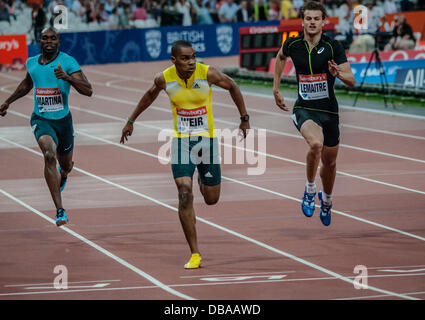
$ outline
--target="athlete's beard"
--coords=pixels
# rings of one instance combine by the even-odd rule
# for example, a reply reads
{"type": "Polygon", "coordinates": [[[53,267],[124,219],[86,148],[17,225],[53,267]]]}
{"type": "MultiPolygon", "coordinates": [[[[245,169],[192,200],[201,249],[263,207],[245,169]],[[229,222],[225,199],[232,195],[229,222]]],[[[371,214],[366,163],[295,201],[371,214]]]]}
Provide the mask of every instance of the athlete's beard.
{"type": "Polygon", "coordinates": [[[53,58],[57,55],[59,51],[57,47],[53,50],[47,50],[43,48],[42,50],[42,54],[43,58],[45,61],[49,61],[53,60],[53,58]]]}

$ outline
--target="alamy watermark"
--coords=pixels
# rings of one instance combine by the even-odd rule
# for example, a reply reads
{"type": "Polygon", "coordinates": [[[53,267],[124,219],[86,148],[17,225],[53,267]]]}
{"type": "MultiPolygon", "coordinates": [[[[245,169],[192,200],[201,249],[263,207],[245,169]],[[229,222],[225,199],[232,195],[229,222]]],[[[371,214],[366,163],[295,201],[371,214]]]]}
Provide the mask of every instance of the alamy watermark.
{"type": "Polygon", "coordinates": [[[57,14],[53,22],[53,27],[57,30],[64,30],[68,29],[68,10],[66,6],[62,5],[56,5],[54,8],[54,13],[57,14]]]}
{"type": "Polygon", "coordinates": [[[368,270],[366,266],[362,265],[356,265],[354,268],[353,273],[358,274],[354,279],[354,282],[353,282],[355,290],[356,289],[368,289],[368,270]]]}
{"type": "Polygon", "coordinates": [[[368,28],[369,11],[368,8],[362,5],[357,5],[359,6],[354,7],[354,11],[355,15],[353,23],[354,23],[354,28],[357,30],[367,30],[368,28]]]}
{"type": "Polygon", "coordinates": [[[201,163],[206,164],[244,164],[248,166],[247,171],[247,175],[261,175],[265,173],[266,169],[266,129],[249,129],[245,138],[242,137],[239,129],[232,130],[228,129],[215,129],[216,135],[214,138],[199,136],[194,136],[175,138],[171,130],[165,129],[160,131],[158,137],[158,141],[163,142],[158,151],[158,158],[160,163],[165,165],[172,164],[187,164],[191,163],[197,165],[201,163]]]}
{"type": "Polygon", "coordinates": [[[53,287],[58,290],[64,290],[68,289],[68,270],[66,266],[62,265],[58,265],[56,266],[55,266],[53,271],[55,274],[59,274],[54,278],[53,284],[53,287]]]}

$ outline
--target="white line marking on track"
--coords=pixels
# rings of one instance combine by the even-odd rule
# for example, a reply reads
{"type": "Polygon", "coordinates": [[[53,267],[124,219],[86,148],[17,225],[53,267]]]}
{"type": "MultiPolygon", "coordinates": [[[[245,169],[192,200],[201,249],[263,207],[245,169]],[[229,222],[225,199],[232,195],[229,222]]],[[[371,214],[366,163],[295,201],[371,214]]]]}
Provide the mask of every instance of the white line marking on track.
{"type": "MultiPolygon", "coordinates": [[[[386,152],[379,151],[361,147],[348,145],[346,144],[340,143],[339,146],[344,148],[356,150],[394,158],[421,163],[425,164],[425,160],[395,154],[386,152]]],[[[137,102],[135,102],[123,99],[119,99],[102,95],[95,94],[94,97],[109,101],[112,101],[133,106],[137,104],[137,102]]],[[[298,139],[303,139],[302,136],[271,129],[257,127],[255,126],[251,126],[252,129],[264,129],[271,133],[282,136],[285,136],[298,139]]],[[[217,117],[213,117],[215,122],[220,123],[231,125],[237,127],[239,126],[239,123],[234,122],[221,119],[217,117]]],[[[165,108],[153,105],[148,108],[150,109],[168,113],[172,114],[170,108],[165,108]]]]}
{"type": "MultiPolygon", "coordinates": [[[[384,225],[365,219],[348,214],[342,211],[337,210],[333,209],[333,212],[346,217],[362,222],[373,225],[377,227],[402,234],[406,236],[415,238],[422,241],[425,241],[425,238],[417,235],[384,225]]],[[[102,142],[109,144],[134,152],[138,153],[158,159],[166,161],[166,158],[162,158],[157,155],[138,149],[129,146],[114,142],[92,135],[80,130],[76,130],[77,133],[102,142]]],[[[297,198],[287,195],[245,182],[239,180],[224,176],[221,177],[226,180],[269,193],[294,201],[300,202],[302,201],[297,198]]],[[[387,186],[397,187],[404,190],[411,191],[419,193],[424,193],[424,192],[412,189],[394,185],[385,183],[383,182],[378,182],[387,186]]],[[[376,183],[379,181],[376,180],[360,177],[363,180],[376,183]]],[[[17,115],[29,118],[29,117],[20,113],[14,111],[10,111],[17,115]]],[[[114,119],[119,120],[125,122],[125,119],[117,117],[113,117],[114,119]]],[[[144,124],[140,124],[146,126],[157,129],[159,128],[155,126],[151,126],[144,124]]],[[[344,173],[344,175],[356,177],[356,176],[344,173]]],[[[101,115],[100,113],[94,112],[90,112],[92,113],[101,115]]],[[[318,208],[321,206],[317,205],[315,206],[318,208]]],[[[10,140],[5,139],[6,142],[10,140]]]]}
{"type": "MultiPolygon", "coordinates": [[[[353,128],[358,130],[367,131],[384,134],[420,140],[425,140],[425,137],[407,134],[385,130],[369,128],[360,126],[343,123],[341,123],[343,127],[353,128]]],[[[359,109],[359,108],[345,106],[340,106],[340,108],[358,111],[362,111],[393,116],[397,116],[422,120],[425,120],[425,117],[421,116],[390,112],[364,108],[359,109]]],[[[150,81],[146,81],[136,78],[125,77],[124,79],[116,80],[109,81],[105,83],[99,82],[92,82],[93,84],[116,88],[140,93],[140,89],[128,87],[113,85],[113,83],[122,81],[126,80],[139,81],[150,83],[150,81]]],[[[271,111],[261,110],[251,109],[249,111],[268,115],[291,118],[291,115],[271,111]]],[[[218,105],[222,107],[230,109],[234,109],[234,106],[225,103],[215,102],[214,105],[218,105]]],[[[0,74],[2,76],[17,81],[21,80],[20,78],[8,75],[4,75],[0,74]]],[[[243,91],[242,94],[247,95],[257,96],[260,95],[251,92],[247,92],[243,91]]],[[[95,70],[90,70],[90,72],[99,72],[103,74],[111,76],[109,73],[105,73],[95,70]]],[[[223,89],[214,87],[215,90],[225,92],[223,89]]],[[[296,99],[287,98],[285,100],[294,101],[296,99]]],[[[261,95],[261,97],[265,97],[269,99],[271,98],[266,95],[261,95]]],[[[9,85],[2,87],[5,88],[9,86],[9,85]]]]}
{"type": "MultiPolygon", "coordinates": [[[[425,191],[418,190],[414,189],[373,179],[351,174],[343,171],[337,170],[337,174],[339,174],[350,177],[374,183],[376,183],[403,190],[417,193],[425,195],[425,191]]],[[[284,157],[279,156],[272,154],[261,152],[254,150],[243,148],[238,146],[234,146],[226,144],[222,144],[239,150],[243,150],[271,158],[288,162],[304,166],[306,165],[305,163],[284,157]]],[[[113,116],[107,115],[94,111],[88,110],[84,110],[83,108],[72,106],[72,109],[75,109],[79,111],[86,112],[95,115],[121,121],[126,123],[126,119],[113,116]]],[[[157,130],[162,130],[157,126],[151,125],[141,122],[137,122],[134,124],[157,130]]],[[[425,164],[425,161],[417,159],[413,159],[413,161],[424,162],[425,164]]],[[[396,156],[405,160],[405,157],[401,156],[396,156]]],[[[159,107],[153,107],[161,110],[162,111],[164,110],[159,107]]],[[[235,125],[235,122],[230,124],[235,125]]],[[[226,120],[221,122],[227,122],[226,120]]],[[[373,151],[377,154],[378,152],[373,151]]],[[[298,136],[295,137],[299,138],[298,136]]]]}
{"type": "MultiPolygon", "coordinates": [[[[394,184],[385,182],[378,180],[364,177],[348,173],[343,171],[337,170],[337,174],[343,175],[349,177],[362,180],[373,183],[381,184],[386,186],[395,188],[407,191],[421,194],[425,195],[425,191],[423,191],[394,184]]],[[[254,150],[226,144],[222,143],[225,146],[231,147],[235,149],[248,151],[258,155],[262,155],[271,158],[300,165],[304,166],[307,165],[303,162],[279,156],[272,154],[261,152],[254,150]]],[[[86,112],[95,115],[119,121],[126,122],[126,119],[97,112],[90,110],[86,110],[82,108],[74,106],[71,106],[71,108],[82,112],[86,112]]],[[[135,125],[139,125],[145,127],[157,130],[168,130],[166,129],[162,129],[157,126],[151,125],[141,122],[136,122],[135,125]]],[[[414,161],[422,162],[422,160],[414,159],[414,161]]],[[[163,108],[153,106],[156,108],[162,109],[163,108]]],[[[397,156],[403,159],[405,158],[401,156],[397,156]]],[[[18,115],[18,113],[15,114],[18,115]]]]}
{"type": "MultiPolygon", "coordinates": [[[[226,286],[236,284],[234,285],[247,284],[260,284],[294,282],[317,281],[339,280],[334,277],[311,277],[309,278],[292,278],[269,280],[261,280],[239,281],[232,282],[228,281],[220,282],[184,283],[186,284],[169,284],[168,286],[173,288],[182,287],[196,287],[225,285],[226,286]]],[[[0,296],[7,296],[30,295],[47,294],[58,293],[81,292],[106,291],[117,291],[134,290],[159,288],[155,286],[136,286],[134,287],[126,287],[104,288],[77,290],[59,290],[51,291],[29,292],[22,292],[6,293],[0,294],[0,296]]],[[[405,275],[379,275],[369,276],[369,278],[376,278],[399,277],[425,275],[425,274],[409,274],[405,275]]],[[[351,298],[336,298],[333,300],[356,299],[361,299],[365,297],[355,297],[351,298]]],[[[392,295],[384,294],[383,295],[367,296],[371,298],[378,297],[387,297],[392,295]]],[[[416,294],[420,294],[423,292],[417,292],[409,294],[413,295],[416,294]]],[[[354,278],[356,277],[348,276],[348,278],[354,278]]],[[[407,295],[405,292],[403,295],[407,295]]]]}
{"type": "MultiPolygon", "coordinates": [[[[120,258],[109,251],[100,246],[84,237],[72,230],[67,227],[61,226],[60,228],[71,235],[112,259],[120,264],[136,273],[157,286],[158,287],[163,290],[182,299],[193,300],[194,298],[181,293],[169,287],[140,269],[132,265],[126,261],[120,258]]],[[[36,214],[50,223],[55,224],[55,221],[46,215],[5,191],[0,188],[0,193],[24,207],[28,210],[36,214]]],[[[29,148],[22,146],[19,147],[36,154],[42,157],[42,154],[29,148]]],[[[77,168],[74,169],[78,170],[77,168]]]]}
{"type": "MultiPolygon", "coordinates": [[[[407,134],[385,130],[371,128],[348,124],[341,122],[342,127],[345,127],[365,131],[395,136],[420,140],[425,140],[425,136],[419,136],[407,134]]],[[[116,85],[114,83],[125,81],[123,78],[118,80],[109,81],[105,83],[99,82],[91,82],[95,85],[105,86],[129,91],[136,92],[140,93],[140,89],[138,89],[116,85]]],[[[250,113],[251,112],[265,115],[269,115],[275,117],[290,118],[293,116],[289,114],[252,108],[248,108],[250,113]]],[[[235,106],[225,103],[215,101],[213,106],[219,106],[228,109],[234,110],[235,106]]],[[[296,101],[293,99],[285,98],[287,100],[296,101]]],[[[226,90],[219,90],[224,92],[226,90]]]]}
{"type": "MultiPolygon", "coordinates": [[[[337,174],[373,183],[379,184],[398,189],[402,190],[421,194],[425,195],[425,191],[423,191],[394,184],[385,182],[378,180],[360,176],[351,174],[343,171],[337,170],[337,174]]],[[[226,144],[222,143],[225,146],[231,147],[235,149],[247,151],[256,154],[283,161],[305,166],[306,164],[302,162],[287,158],[271,154],[249,149],[231,145],[226,144]]],[[[86,109],[75,106],[70,106],[71,110],[76,110],[98,116],[126,123],[126,119],[90,110],[86,110],[86,109]]],[[[171,129],[162,129],[156,125],[150,125],[146,123],[136,122],[135,125],[150,128],[156,130],[167,130],[171,131],[171,129]]],[[[30,117],[19,112],[13,111],[7,111],[10,113],[24,118],[29,119],[30,117]]],[[[144,154],[144,152],[139,150],[138,152],[144,154]]],[[[104,143],[111,143],[109,140],[104,143]]]]}
{"type": "MultiPolygon", "coordinates": [[[[410,118],[420,120],[425,120],[425,116],[416,115],[410,114],[406,114],[388,111],[383,110],[379,110],[366,108],[354,107],[346,105],[339,105],[340,108],[355,111],[362,112],[366,112],[386,115],[391,116],[395,116],[405,118],[410,118]]],[[[152,80],[148,80],[132,77],[121,75],[116,73],[112,74],[110,72],[106,72],[92,69],[88,69],[84,71],[91,72],[107,76],[124,80],[129,80],[142,82],[152,84],[152,80]]],[[[243,96],[251,96],[265,98],[270,100],[274,99],[272,95],[269,95],[260,93],[256,93],[249,91],[242,91],[243,96]]],[[[295,101],[296,99],[288,97],[284,99],[290,101],[295,101]]],[[[225,91],[224,89],[218,88],[214,88],[218,91],[225,91]]]]}
{"type": "MultiPolygon", "coordinates": [[[[74,282],[69,281],[68,284],[73,284],[73,285],[77,284],[92,283],[103,283],[107,282],[108,283],[115,282],[119,282],[122,280],[96,280],[98,281],[93,280],[91,281],[72,281],[74,282]]],[[[49,282],[51,283],[42,283],[24,284],[20,284],[6,285],[3,287],[20,287],[39,286],[50,285],[53,283],[49,282]]]]}
{"type": "MultiPolygon", "coordinates": [[[[374,295],[372,296],[363,296],[355,297],[343,298],[333,299],[336,300],[353,300],[368,299],[381,298],[388,297],[388,295],[374,295]]],[[[425,291],[422,291],[418,292],[413,292],[405,293],[403,294],[410,295],[421,295],[425,294],[425,291]]]]}
{"type": "MultiPolygon", "coordinates": [[[[404,160],[416,162],[421,163],[425,163],[425,160],[384,152],[356,146],[353,146],[341,143],[340,146],[346,148],[364,152],[373,153],[378,155],[396,158],[404,160]]],[[[93,97],[103,99],[109,101],[131,105],[136,105],[137,102],[130,101],[101,95],[96,95],[93,97]]],[[[285,136],[298,139],[304,139],[299,135],[291,134],[276,130],[270,129],[265,129],[269,132],[278,135],[285,136]]],[[[154,110],[170,113],[172,112],[167,108],[164,108],[157,106],[152,105],[148,108],[154,110]]],[[[223,120],[215,117],[215,121],[218,123],[222,123],[232,125],[237,127],[239,124],[234,122],[223,120]]],[[[1,92],[2,91],[10,93],[12,91],[4,89],[8,86],[4,86],[0,88],[1,92]]],[[[252,129],[264,129],[258,127],[252,126],[252,129]]],[[[425,137],[418,137],[420,138],[425,140],[425,137]]],[[[87,110],[81,109],[84,113],[87,110]]],[[[380,130],[382,134],[385,131],[380,130]]],[[[123,87],[119,89],[127,89],[123,87]]],[[[401,134],[405,137],[406,135],[401,134]]],[[[396,135],[395,133],[392,134],[396,135]]],[[[414,137],[418,138],[417,136],[414,137]]]]}
{"type": "MultiPolygon", "coordinates": [[[[400,230],[393,228],[365,219],[350,215],[341,211],[333,209],[332,212],[366,223],[395,232],[424,241],[425,241],[425,238],[400,230]]],[[[110,144],[127,150],[138,153],[155,158],[160,159],[165,161],[166,159],[154,154],[147,152],[125,145],[114,142],[86,133],[87,132],[78,131],[80,135],[84,135],[90,138],[98,140],[102,142],[110,144]]],[[[249,187],[279,196],[294,201],[301,202],[301,200],[297,198],[288,195],[273,191],[269,189],[261,187],[245,182],[239,180],[224,176],[222,176],[223,179],[249,187]]],[[[317,209],[321,206],[316,205],[317,209]]]]}
{"type": "Polygon", "coordinates": [[[368,267],[368,269],[387,269],[404,268],[420,268],[425,267],[425,265],[407,265],[409,266],[403,265],[405,266],[389,266],[373,267],[368,267]]]}
{"type": "Polygon", "coordinates": [[[269,275],[276,274],[289,273],[293,273],[297,271],[276,271],[274,272],[265,272],[247,273],[228,274],[219,274],[205,275],[187,276],[182,276],[179,278],[193,278],[212,277],[233,276],[248,275],[269,275]]]}
{"type": "MultiPolygon", "coordinates": [[[[131,290],[152,289],[157,289],[160,287],[156,286],[140,286],[136,287],[132,287],[114,288],[106,288],[84,289],[85,290],[80,289],[60,290],[57,289],[53,291],[49,291],[29,292],[22,292],[4,293],[0,293],[0,296],[11,296],[32,295],[48,294],[79,293],[91,292],[106,291],[112,291],[131,290]]],[[[81,299],[81,297],[78,298],[81,299]]]]}
{"type": "MultiPolygon", "coordinates": [[[[395,112],[390,111],[382,110],[371,109],[363,107],[354,107],[346,105],[339,105],[339,108],[353,111],[379,114],[388,116],[406,118],[420,120],[425,120],[425,116],[395,112]]],[[[120,75],[116,73],[112,74],[109,72],[105,72],[98,70],[90,69],[88,68],[83,71],[86,72],[90,72],[124,80],[137,81],[152,84],[152,80],[146,80],[138,78],[120,75]]],[[[270,95],[241,90],[244,96],[251,96],[264,98],[269,99],[275,99],[270,95]]],[[[424,137],[418,136],[413,136],[407,135],[400,133],[381,130],[378,133],[397,135],[418,139],[424,139],[424,137]]],[[[21,81],[23,79],[13,76],[4,74],[0,74],[2,77],[17,81],[21,81]]],[[[117,86],[121,89],[129,89],[129,91],[141,92],[139,89],[117,86]]],[[[225,90],[220,88],[214,87],[214,90],[219,91],[225,92],[225,90]]],[[[287,97],[286,100],[291,101],[295,101],[296,99],[287,97]]],[[[369,128],[362,128],[358,127],[357,129],[364,130],[369,130],[369,128]]],[[[111,83],[109,86],[112,87],[111,83]]],[[[115,80],[110,81],[114,82],[115,80]]]]}
{"type": "MultiPolygon", "coordinates": [[[[348,278],[328,269],[286,252],[270,246],[266,244],[232,230],[211,222],[207,220],[197,217],[197,220],[230,234],[273,252],[305,265],[348,283],[354,285],[356,282],[348,278]]],[[[63,226],[63,229],[97,249],[107,255],[115,258],[114,259],[152,282],[160,286],[165,290],[178,296],[187,299],[194,299],[175,291],[144,272],[129,264],[120,258],[110,253],[94,243],[71,230],[63,226]]],[[[178,209],[158,200],[128,188],[86,171],[74,166],[74,170],[84,174],[128,192],[149,200],[162,206],[170,209],[176,212],[178,209]]],[[[33,208],[1,189],[0,192],[52,223],[56,223],[54,221],[37,210],[33,208]]],[[[417,298],[403,295],[390,291],[371,286],[366,290],[370,290],[409,300],[417,300],[417,298]]],[[[4,138],[0,137],[3,140],[22,149],[41,156],[43,154],[4,138]]]]}
{"type": "MultiPolygon", "coordinates": [[[[338,210],[333,209],[332,211],[337,214],[362,222],[381,228],[391,231],[399,233],[409,237],[415,238],[422,241],[425,241],[425,238],[417,235],[394,228],[352,215],[338,210]]],[[[129,146],[114,142],[92,135],[80,130],[76,130],[77,133],[84,136],[109,144],[134,152],[142,154],[147,156],[165,161],[168,159],[162,158],[157,155],[138,149],[129,146]]],[[[225,176],[222,176],[222,179],[230,181],[239,184],[262,191],[284,198],[295,201],[300,202],[302,201],[297,198],[262,187],[225,176]]],[[[364,180],[372,182],[376,182],[375,180],[361,177],[364,180]]],[[[398,186],[396,187],[402,188],[408,191],[413,191],[408,188],[398,186]]],[[[13,111],[13,113],[19,115],[26,116],[13,111]]],[[[385,183],[381,183],[390,186],[396,186],[385,183]]],[[[419,193],[424,193],[421,191],[413,190],[419,193]]],[[[153,128],[157,128],[156,126],[150,126],[153,128]]],[[[3,139],[6,141],[10,141],[9,139],[3,139]]],[[[316,205],[317,209],[321,206],[316,205]]],[[[120,120],[125,121],[125,118],[120,120]]],[[[115,117],[119,120],[121,118],[115,117]]],[[[153,199],[148,198],[149,201],[153,199]]]]}
{"type": "Polygon", "coordinates": [[[412,269],[408,270],[398,269],[378,269],[378,271],[383,272],[403,273],[412,273],[425,271],[425,268],[421,268],[419,269],[412,269]]]}
{"type": "MultiPolygon", "coordinates": [[[[97,284],[87,285],[68,285],[68,289],[64,289],[62,290],[75,289],[87,289],[98,288],[102,288],[106,287],[110,285],[110,283],[95,283],[97,284]]],[[[25,287],[22,289],[29,290],[41,290],[45,289],[48,290],[55,289],[53,284],[49,286],[37,286],[25,287]]]]}
{"type": "Polygon", "coordinates": [[[265,278],[268,280],[279,280],[284,278],[288,276],[284,274],[276,274],[274,275],[243,275],[237,276],[207,277],[203,277],[199,279],[203,281],[216,282],[240,282],[255,279],[261,278],[265,278]]]}

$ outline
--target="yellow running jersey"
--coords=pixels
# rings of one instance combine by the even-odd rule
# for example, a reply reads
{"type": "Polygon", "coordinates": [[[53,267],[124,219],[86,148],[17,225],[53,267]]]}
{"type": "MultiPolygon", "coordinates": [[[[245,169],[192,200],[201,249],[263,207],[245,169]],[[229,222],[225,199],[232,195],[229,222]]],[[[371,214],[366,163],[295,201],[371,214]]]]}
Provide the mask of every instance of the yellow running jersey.
{"type": "Polygon", "coordinates": [[[186,82],[178,76],[174,65],[163,71],[166,84],[166,91],[169,97],[173,114],[174,126],[174,137],[186,137],[195,136],[216,137],[213,119],[212,106],[212,90],[208,83],[207,74],[209,66],[200,63],[196,63],[196,70],[186,82]]]}

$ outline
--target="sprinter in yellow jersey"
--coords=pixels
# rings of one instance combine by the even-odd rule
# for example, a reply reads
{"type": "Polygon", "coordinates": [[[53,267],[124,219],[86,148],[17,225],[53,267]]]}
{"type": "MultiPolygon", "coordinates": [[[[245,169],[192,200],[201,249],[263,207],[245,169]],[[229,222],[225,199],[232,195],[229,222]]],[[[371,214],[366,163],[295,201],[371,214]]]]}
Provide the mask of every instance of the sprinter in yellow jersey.
{"type": "Polygon", "coordinates": [[[212,67],[196,62],[196,54],[190,43],[186,41],[180,40],[173,43],[171,60],[173,65],[155,76],[152,87],[144,94],[123,129],[120,142],[124,143],[133,132],[133,124],[139,115],[151,105],[163,89],[169,96],[174,122],[174,133],[171,154],[173,176],[178,190],[179,205],[178,210],[180,221],[191,252],[191,259],[183,266],[187,269],[199,268],[201,264],[201,258],[198,246],[196,228],[196,218],[193,206],[192,180],[195,168],[198,168],[198,183],[206,204],[211,205],[215,204],[219,201],[221,180],[220,163],[218,156],[218,143],[214,126],[212,110],[212,85],[216,85],[224,89],[228,90],[239,111],[241,122],[239,127],[245,138],[249,127],[249,119],[240,89],[231,78],[212,67]]]}

